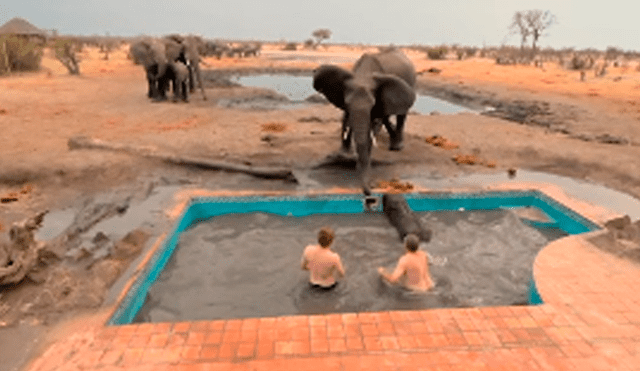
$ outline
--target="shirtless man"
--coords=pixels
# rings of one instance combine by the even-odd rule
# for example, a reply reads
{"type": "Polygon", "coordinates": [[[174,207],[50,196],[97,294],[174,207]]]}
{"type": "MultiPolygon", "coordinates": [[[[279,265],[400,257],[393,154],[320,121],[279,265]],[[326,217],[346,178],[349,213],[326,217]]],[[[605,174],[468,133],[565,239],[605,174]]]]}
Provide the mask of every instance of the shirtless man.
{"type": "Polygon", "coordinates": [[[332,229],[328,227],[322,227],[318,234],[318,245],[308,245],[304,250],[301,265],[302,269],[311,271],[309,280],[312,287],[323,289],[331,289],[337,285],[336,276],[339,278],[344,277],[344,271],[339,254],[329,250],[334,238],[334,233],[332,229]]]}
{"type": "Polygon", "coordinates": [[[378,267],[378,272],[385,281],[394,284],[399,281],[406,288],[414,291],[425,292],[435,287],[429,273],[428,258],[424,251],[418,251],[419,243],[419,238],[413,234],[408,234],[405,239],[405,247],[407,251],[399,260],[395,271],[391,274],[387,273],[384,267],[378,267]]]}

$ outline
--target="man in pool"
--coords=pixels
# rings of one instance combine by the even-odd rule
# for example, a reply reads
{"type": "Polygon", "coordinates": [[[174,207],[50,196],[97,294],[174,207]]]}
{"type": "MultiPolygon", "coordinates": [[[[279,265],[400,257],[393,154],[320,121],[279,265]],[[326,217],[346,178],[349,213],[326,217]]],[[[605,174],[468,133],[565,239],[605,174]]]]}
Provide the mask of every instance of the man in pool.
{"type": "Polygon", "coordinates": [[[418,292],[426,292],[435,286],[429,274],[428,257],[424,251],[419,251],[419,238],[414,234],[408,234],[405,238],[405,247],[407,251],[399,260],[396,268],[393,273],[389,274],[384,267],[379,267],[378,271],[382,279],[392,284],[399,283],[407,289],[418,292]]]}
{"type": "Polygon", "coordinates": [[[301,265],[302,269],[311,271],[309,281],[312,287],[327,290],[334,288],[337,285],[336,276],[339,278],[344,277],[344,270],[339,255],[331,250],[330,247],[334,238],[334,231],[329,227],[322,227],[318,234],[318,245],[308,245],[304,250],[301,265]]]}

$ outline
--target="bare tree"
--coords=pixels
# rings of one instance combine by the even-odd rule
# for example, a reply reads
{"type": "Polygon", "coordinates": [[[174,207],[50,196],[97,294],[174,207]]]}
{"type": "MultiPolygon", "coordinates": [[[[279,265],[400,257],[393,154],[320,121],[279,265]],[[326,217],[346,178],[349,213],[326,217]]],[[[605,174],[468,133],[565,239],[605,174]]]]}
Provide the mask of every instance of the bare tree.
{"type": "Polygon", "coordinates": [[[319,46],[322,41],[330,38],[332,34],[331,30],[324,28],[320,29],[318,29],[314,31],[313,31],[312,35],[316,40],[316,42],[315,47],[319,46]]]}
{"type": "Polygon", "coordinates": [[[514,15],[511,25],[509,26],[510,34],[515,34],[519,33],[521,36],[521,50],[524,50],[525,45],[527,41],[527,39],[530,35],[530,31],[525,20],[524,16],[524,12],[518,11],[514,15]]]}
{"type": "Polygon", "coordinates": [[[532,55],[536,55],[537,43],[542,35],[543,36],[544,31],[557,22],[556,17],[549,11],[544,11],[536,9],[534,10],[518,11],[514,14],[512,22],[510,26],[511,34],[519,33],[521,36],[521,49],[523,49],[527,39],[531,36],[532,38],[532,55]]]}
{"type": "Polygon", "coordinates": [[[526,11],[524,17],[527,24],[532,37],[533,37],[532,44],[532,48],[534,55],[536,52],[536,46],[537,42],[542,35],[544,31],[557,22],[556,18],[550,11],[534,10],[526,11]]]}

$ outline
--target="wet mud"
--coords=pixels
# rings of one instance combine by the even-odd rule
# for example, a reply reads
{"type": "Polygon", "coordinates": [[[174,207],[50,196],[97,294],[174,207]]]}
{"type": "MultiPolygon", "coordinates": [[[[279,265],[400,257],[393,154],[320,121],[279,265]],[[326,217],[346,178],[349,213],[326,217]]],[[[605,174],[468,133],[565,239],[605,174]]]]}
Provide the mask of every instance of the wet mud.
{"type": "Polygon", "coordinates": [[[597,134],[581,132],[575,127],[575,123],[582,121],[587,114],[584,110],[574,105],[556,102],[552,102],[535,99],[513,99],[491,93],[478,88],[421,80],[418,85],[417,89],[420,93],[432,96],[473,109],[484,115],[499,118],[520,124],[544,128],[550,131],[565,134],[574,139],[589,142],[620,145],[640,145],[625,137],[608,133],[597,134]]]}
{"type": "Polygon", "coordinates": [[[417,294],[382,283],[376,270],[379,265],[392,269],[404,251],[396,231],[381,213],[362,215],[316,215],[302,218],[284,217],[259,213],[221,216],[193,227],[181,235],[179,244],[164,270],[149,291],[145,304],[136,318],[135,322],[151,322],[253,317],[340,312],[359,312],[407,309],[525,304],[532,275],[533,261],[538,251],[551,240],[563,236],[562,232],[544,234],[523,223],[513,212],[504,210],[416,213],[422,222],[434,231],[432,241],[420,247],[432,256],[431,272],[437,287],[428,294],[417,294]],[[347,277],[332,291],[315,291],[308,286],[308,273],[300,269],[301,254],[306,245],[314,243],[317,230],[324,225],[331,225],[337,233],[333,249],[342,257],[347,277]]]}

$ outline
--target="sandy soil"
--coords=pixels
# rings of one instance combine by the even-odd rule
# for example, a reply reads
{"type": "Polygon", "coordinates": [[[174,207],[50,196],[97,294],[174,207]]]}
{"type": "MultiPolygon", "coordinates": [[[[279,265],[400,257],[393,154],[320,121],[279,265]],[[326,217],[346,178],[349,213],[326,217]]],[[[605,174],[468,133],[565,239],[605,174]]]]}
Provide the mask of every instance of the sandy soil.
{"type": "MultiPolygon", "coordinates": [[[[0,77],[0,195],[11,195],[19,200],[0,204],[0,241],[5,241],[10,224],[45,209],[55,210],[78,205],[114,189],[125,189],[124,193],[144,194],[145,183],[159,179],[168,184],[190,183],[201,186],[296,189],[279,181],[254,181],[222,173],[180,168],[124,154],[93,150],[68,150],[67,139],[80,135],[131,145],[142,145],[173,153],[241,164],[286,166],[306,172],[323,186],[355,186],[350,168],[317,175],[310,167],[339,146],[340,111],[330,105],[316,104],[293,110],[251,110],[218,107],[217,100],[228,98],[249,98],[266,93],[256,89],[208,84],[206,102],[197,91],[188,103],[151,103],[146,96],[144,70],[128,61],[126,46],[103,61],[97,49],[88,48],[81,54],[81,76],[72,76],[46,51],[41,72],[0,77]]],[[[611,68],[605,77],[594,77],[591,72],[583,83],[578,73],[547,62],[544,67],[495,65],[494,60],[475,58],[459,61],[431,61],[418,52],[408,52],[420,73],[419,90],[477,107],[486,106],[497,108],[492,116],[474,114],[409,116],[405,149],[397,154],[387,151],[383,134],[373,156],[392,165],[373,168],[374,179],[401,178],[418,173],[446,176],[474,172],[503,172],[510,168],[529,169],[587,179],[640,197],[640,74],[634,67],[611,68]],[[424,140],[433,135],[441,135],[459,146],[435,147],[424,140]],[[481,161],[478,165],[459,164],[451,159],[457,155],[472,155],[481,161]],[[437,74],[425,72],[432,67],[442,70],[437,74]]],[[[216,71],[259,70],[310,71],[320,63],[337,62],[347,67],[365,51],[355,47],[331,47],[317,51],[284,52],[268,45],[259,58],[207,58],[208,68],[216,71]]],[[[39,285],[29,284],[1,293],[0,327],[25,321],[55,323],[63,316],[48,316],[46,311],[22,312],[15,310],[27,300],[22,292],[37,295],[39,285]]],[[[100,297],[80,308],[94,310],[99,306],[100,297]]],[[[96,286],[106,290],[105,282],[96,286]]]]}

